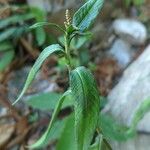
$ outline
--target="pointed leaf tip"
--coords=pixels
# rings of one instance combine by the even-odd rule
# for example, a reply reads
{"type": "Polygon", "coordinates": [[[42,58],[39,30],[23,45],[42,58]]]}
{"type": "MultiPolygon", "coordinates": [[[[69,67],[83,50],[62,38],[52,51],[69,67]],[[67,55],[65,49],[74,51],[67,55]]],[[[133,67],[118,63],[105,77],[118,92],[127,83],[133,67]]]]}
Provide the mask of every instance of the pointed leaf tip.
{"type": "Polygon", "coordinates": [[[60,52],[60,53],[64,54],[64,51],[62,47],[58,44],[55,44],[51,45],[45,48],[41,53],[37,59],[35,63],[31,69],[28,76],[22,91],[21,92],[18,98],[17,99],[12,105],[15,105],[22,97],[29,86],[35,77],[37,73],[41,67],[43,63],[47,58],[48,57],[52,54],[56,52],[60,52]]]}

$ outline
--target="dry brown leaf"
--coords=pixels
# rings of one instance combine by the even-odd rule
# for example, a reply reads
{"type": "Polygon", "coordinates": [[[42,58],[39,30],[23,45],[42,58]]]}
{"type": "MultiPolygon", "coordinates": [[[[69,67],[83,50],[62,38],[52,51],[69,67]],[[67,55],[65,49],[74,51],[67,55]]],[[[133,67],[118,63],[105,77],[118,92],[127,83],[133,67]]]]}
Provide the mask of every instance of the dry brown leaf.
{"type": "Polygon", "coordinates": [[[15,131],[15,125],[13,124],[9,125],[11,124],[2,124],[4,125],[0,125],[0,149],[4,147],[5,145],[9,140],[15,131]]]}

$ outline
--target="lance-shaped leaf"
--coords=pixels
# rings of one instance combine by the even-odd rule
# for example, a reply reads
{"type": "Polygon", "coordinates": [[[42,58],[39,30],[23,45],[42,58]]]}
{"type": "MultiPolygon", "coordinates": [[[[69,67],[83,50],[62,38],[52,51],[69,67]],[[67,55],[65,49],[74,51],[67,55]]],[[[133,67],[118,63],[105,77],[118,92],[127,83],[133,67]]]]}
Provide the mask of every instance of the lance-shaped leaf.
{"type": "Polygon", "coordinates": [[[84,67],[79,67],[77,68],[71,72],[70,82],[71,86],[72,95],[74,99],[75,115],[75,133],[77,145],[78,150],[87,150],[89,147],[94,134],[95,130],[97,126],[99,113],[100,105],[100,99],[98,89],[92,74],[91,73],[91,72],[84,67]]]}
{"type": "Polygon", "coordinates": [[[50,122],[48,127],[46,131],[43,135],[37,142],[30,146],[29,145],[29,149],[36,149],[42,147],[45,142],[47,139],[50,132],[55,121],[60,110],[65,99],[69,94],[70,96],[70,92],[71,92],[69,89],[68,92],[67,90],[59,100],[56,107],[55,108],[55,109],[50,122]]]}
{"type": "Polygon", "coordinates": [[[52,26],[64,32],[65,32],[63,28],[58,25],[54,23],[43,22],[39,22],[34,24],[30,27],[30,29],[34,29],[39,27],[48,26],[52,26]]]}
{"type": "Polygon", "coordinates": [[[16,101],[13,103],[13,105],[18,102],[25,92],[33,80],[35,76],[39,70],[43,63],[46,59],[46,58],[52,54],[57,52],[58,53],[64,53],[63,48],[58,44],[53,44],[55,45],[51,45],[46,48],[42,51],[40,55],[31,69],[28,76],[23,89],[16,101]]]}
{"type": "Polygon", "coordinates": [[[73,26],[77,27],[78,29],[79,27],[79,30],[83,31],[87,30],[94,21],[97,16],[99,13],[101,9],[103,4],[103,0],[89,0],[74,14],[73,19],[73,26]]]}

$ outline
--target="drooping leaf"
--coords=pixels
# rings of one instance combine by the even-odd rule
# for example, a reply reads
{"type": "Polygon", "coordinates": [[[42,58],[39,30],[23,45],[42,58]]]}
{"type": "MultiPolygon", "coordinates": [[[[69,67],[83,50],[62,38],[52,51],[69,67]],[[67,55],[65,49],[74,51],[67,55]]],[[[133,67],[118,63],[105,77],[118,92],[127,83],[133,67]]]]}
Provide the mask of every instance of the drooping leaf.
{"type": "Polygon", "coordinates": [[[74,120],[75,122],[74,114],[71,114],[67,120],[65,124],[65,126],[58,142],[56,148],[56,150],[77,150],[76,144],[75,141],[74,126],[74,120]]]}
{"type": "Polygon", "coordinates": [[[7,50],[9,51],[5,51],[4,54],[3,53],[1,57],[0,55],[0,71],[3,71],[11,62],[14,57],[15,53],[14,54],[14,50],[7,50]]]}
{"type": "Polygon", "coordinates": [[[59,100],[56,107],[55,108],[55,109],[50,122],[48,127],[46,131],[42,136],[37,142],[30,146],[29,145],[29,149],[36,149],[42,147],[45,142],[46,140],[47,142],[48,135],[51,131],[53,125],[59,112],[66,97],[66,96],[70,95],[70,90],[68,90],[68,91],[63,94],[63,95],[59,100]]]}
{"type": "Polygon", "coordinates": [[[36,23],[30,27],[30,29],[34,29],[40,27],[47,26],[51,26],[55,27],[60,30],[64,32],[65,32],[63,28],[58,25],[54,23],[43,22],[40,22],[36,23]]]}
{"type": "Polygon", "coordinates": [[[97,16],[99,13],[101,9],[103,4],[103,0],[89,0],[74,14],[73,19],[73,26],[77,27],[79,30],[83,31],[87,30],[94,21],[97,16]]]}
{"type": "Polygon", "coordinates": [[[56,53],[60,52],[58,53],[64,53],[63,48],[58,44],[54,44],[49,46],[43,50],[38,58],[30,71],[26,81],[23,89],[16,101],[13,103],[13,105],[18,102],[25,92],[31,83],[37,73],[45,60],[46,60],[46,58],[52,54],[58,52],[56,53]]]}
{"type": "Polygon", "coordinates": [[[50,132],[48,133],[47,137],[41,146],[41,149],[48,145],[50,142],[54,142],[55,140],[59,140],[59,139],[64,131],[64,128],[66,123],[68,119],[68,117],[66,117],[61,120],[57,120],[53,125],[50,132]]]}
{"type": "Polygon", "coordinates": [[[87,150],[89,147],[94,134],[95,130],[97,126],[99,113],[100,103],[100,99],[98,90],[94,79],[90,71],[88,70],[84,67],[79,67],[77,68],[71,72],[70,82],[72,94],[73,99],[74,97],[75,122],[75,133],[77,145],[78,150],[87,150]]]}
{"type": "MultiPolygon", "coordinates": [[[[41,93],[37,95],[35,95],[29,98],[27,98],[26,103],[33,108],[43,110],[50,110],[54,109],[59,99],[62,95],[63,94],[59,93],[52,92],[50,93],[41,93]]],[[[62,106],[62,109],[73,105],[73,102],[71,97],[69,96],[67,96],[65,101],[64,102],[62,106]]]]}

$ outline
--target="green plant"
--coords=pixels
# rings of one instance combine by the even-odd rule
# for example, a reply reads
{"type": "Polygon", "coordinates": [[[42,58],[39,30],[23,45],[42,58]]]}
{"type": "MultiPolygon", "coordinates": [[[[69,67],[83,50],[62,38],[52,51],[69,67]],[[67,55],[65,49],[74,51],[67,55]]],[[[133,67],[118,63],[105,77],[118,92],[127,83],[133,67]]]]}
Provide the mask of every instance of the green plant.
{"type": "Polygon", "coordinates": [[[126,7],[127,6],[128,6],[132,3],[137,6],[142,5],[144,2],[144,0],[125,0],[126,7]]]}
{"type": "Polygon", "coordinates": [[[18,45],[20,37],[21,39],[23,34],[24,38],[29,32],[33,34],[36,40],[36,43],[40,46],[45,42],[46,36],[45,32],[43,28],[38,28],[33,32],[29,31],[29,26],[32,24],[29,22],[45,21],[45,13],[39,9],[34,7],[31,7],[23,5],[18,6],[10,5],[9,6],[9,7],[11,11],[11,15],[8,15],[7,17],[0,20],[0,33],[1,31],[0,38],[0,72],[4,70],[11,62],[15,55],[16,46],[18,45]],[[39,39],[39,34],[41,35],[39,39]]]}
{"type": "Polygon", "coordinates": [[[61,57],[64,57],[68,69],[70,82],[70,86],[67,92],[65,92],[59,100],[55,108],[48,128],[42,137],[34,144],[28,147],[32,149],[41,147],[45,141],[46,141],[55,121],[58,114],[64,102],[69,95],[73,99],[74,113],[74,126],[75,136],[75,142],[76,146],[75,146],[77,150],[97,150],[101,149],[102,145],[108,145],[108,143],[102,138],[98,124],[100,108],[100,98],[96,83],[90,71],[84,67],[80,67],[74,68],[70,48],[71,43],[73,39],[77,36],[81,36],[86,35],[86,32],[92,24],[102,8],[103,0],[88,0],[74,15],[72,20],[68,10],[66,10],[66,16],[65,29],[58,25],[53,23],[41,22],[31,26],[31,29],[41,27],[46,25],[55,27],[64,33],[64,43],[60,45],[58,44],[54,44],[49,46],[43,50],[38,58],[35,63],[29,74],[24,87],[21,93],[18,98],[14,103],[14,104],[19,101],[25,92],[43,63],[48,56],[54,53],[61,57]],[[92,145],[95,132],[97,136],[95,143],[92,145]],[[104,142],[106,144],[101,144],[104,142]]]}

